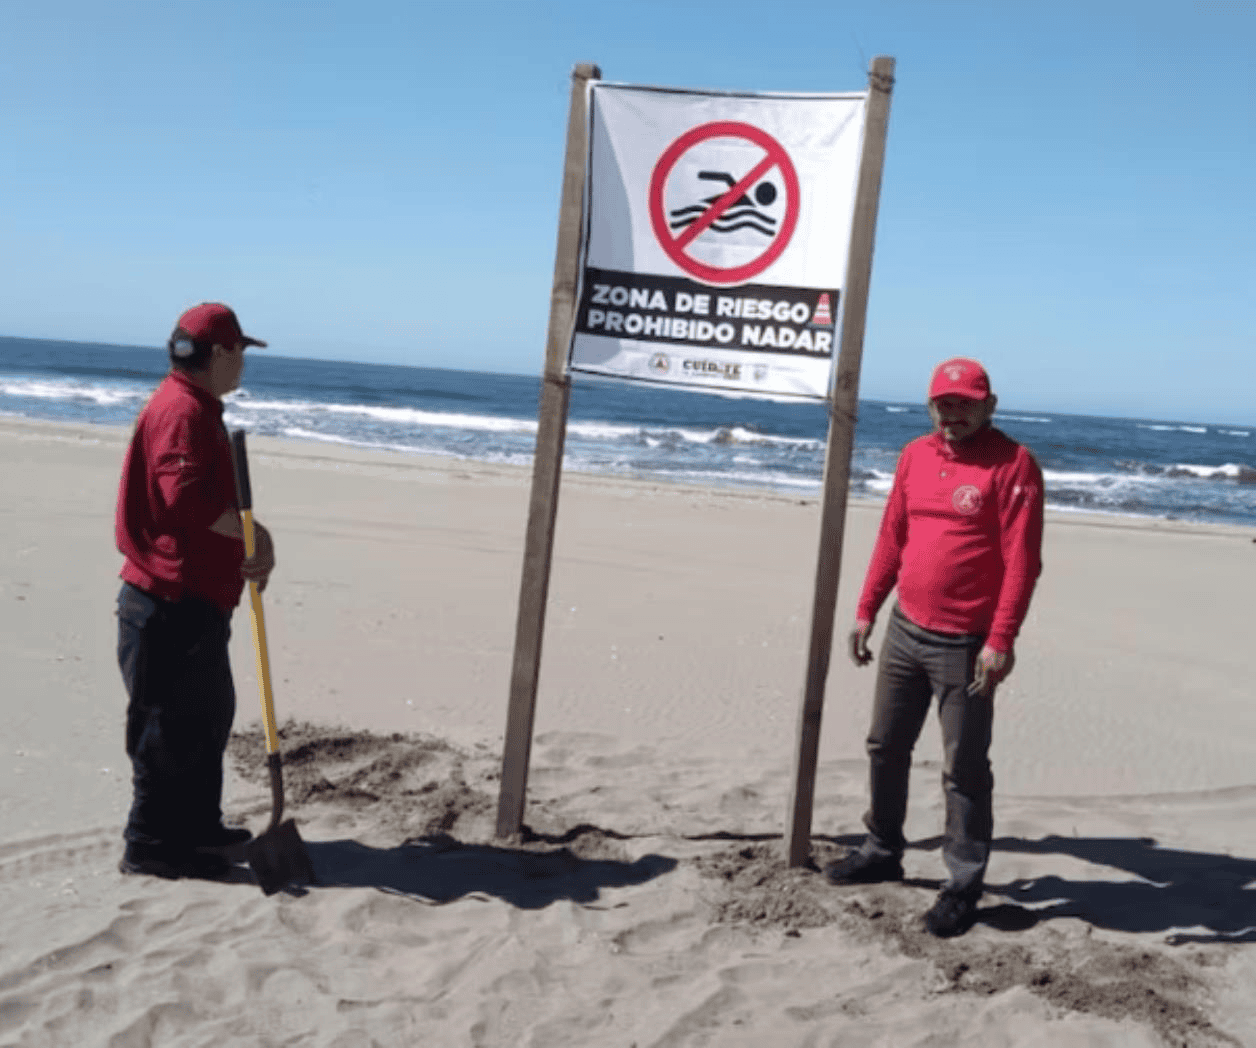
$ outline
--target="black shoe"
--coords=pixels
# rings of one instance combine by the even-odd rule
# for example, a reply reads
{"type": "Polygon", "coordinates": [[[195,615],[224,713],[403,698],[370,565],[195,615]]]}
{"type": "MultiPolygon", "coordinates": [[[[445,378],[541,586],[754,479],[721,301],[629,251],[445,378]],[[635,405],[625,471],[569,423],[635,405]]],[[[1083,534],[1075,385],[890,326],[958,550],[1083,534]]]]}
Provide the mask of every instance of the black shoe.
{"type": "Polygon", "coordinates": [[[241,827],[229,827],[220,823],[196,838],[195,845],[199,848],[221,848],[244,844],[254,837],[248,829],[241,827]]]}
{"type": "Polygon", "coordinates": [[[902,861],[896,856],[879,857],[867,855],[859,851],[854,851],[842,859],[828,864],[824,870],[824,875],[831,884],[862,884],[895,881],[901,881],[903,877],[902,861]]]}
{"type": "Polygon", "coordinates": [[[235,865],[222,855],[214,853],[194,852],[191,858],[184,868],[183,876],[188,878],[210,880],[223,880],[235,865]]]}
{"type": "Polygon", "coordinates": [[[155,845],[150,845],[128,842],[118,868],[121,873],[154,876],[170,879],[180,879],[183,875],[182,870],[187,858],[187,853],[155,845]]]}
{"type": "Polygon", "coordinates": [[[927,931],[936,937],[948,938],[960,935],[970,929],[975,921],[979,893],[956,893],[943,890],[933,905],[924,916],[924,924],[927,931]]]}
{"type": "Polygon", "coordinates": [[[222,878],[230,871],[232,864],[221,855],[201,853],[190,850],[128,842],[118,868],[121,873],[155,876],[167,879],[191,878],[216,880],[222,878]]]}

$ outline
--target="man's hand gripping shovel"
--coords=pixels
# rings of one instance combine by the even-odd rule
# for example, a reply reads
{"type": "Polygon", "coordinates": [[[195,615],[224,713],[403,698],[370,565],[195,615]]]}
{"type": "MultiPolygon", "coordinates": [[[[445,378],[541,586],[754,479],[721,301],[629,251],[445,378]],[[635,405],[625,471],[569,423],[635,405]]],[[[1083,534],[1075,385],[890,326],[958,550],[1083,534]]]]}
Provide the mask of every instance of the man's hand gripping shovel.
{"type": "MultiPolygon", "coordinates": [[[[251,618],[263,717],[263,725],[272,797],[272,812],[269,825],[265,831],[245,845],[245,856],[263,892],[270,895],[291,884],[315,884],[317,880],[309,854],[292,818],[281,822],[284,806],[282,762],[277,731],[261,595],[256,582],[250,581],[248,585],[251,605],[251,618]]],[[[253,557],[255,549],[255,535],[244,431],[238,430],[231,434],[232,457],[246,556],[253,557]]]]}

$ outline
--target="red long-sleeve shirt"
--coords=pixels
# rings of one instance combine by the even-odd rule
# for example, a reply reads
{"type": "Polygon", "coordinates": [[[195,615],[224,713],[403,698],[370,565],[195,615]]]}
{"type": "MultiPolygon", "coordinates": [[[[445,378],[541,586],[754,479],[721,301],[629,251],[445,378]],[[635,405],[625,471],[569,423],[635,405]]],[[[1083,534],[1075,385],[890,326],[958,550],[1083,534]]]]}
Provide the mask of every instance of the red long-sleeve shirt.
{"type": "Polygon", "coordinates": [[[1010,650],[1026,614],[1041,565],[1044,491],[1041,471],[1030,452],[995,428],[987,427],[965,441],[951,443],[937,432],[909,443],[902,451],[857,609],[857,618],[870,622],[896,584],[900,609],[911,621],[928,630],[944,633],[986,635],[988,646],[1003,653],[1010,650]]]}
{"type": "Polygon", "coordinates": [[[237,505],[230,445],[222,420],[223,403],[175,369],[161,383],[140,414],[124,461],[115,517],[116,546],[126,558],[120,578],[160,598],[177,601],[186,593],[214,603],[228,613],[237,605],[244,585],[240,570],[244,557],[243,540],[220,535],[208,529],[227,509],[237,505]]]}

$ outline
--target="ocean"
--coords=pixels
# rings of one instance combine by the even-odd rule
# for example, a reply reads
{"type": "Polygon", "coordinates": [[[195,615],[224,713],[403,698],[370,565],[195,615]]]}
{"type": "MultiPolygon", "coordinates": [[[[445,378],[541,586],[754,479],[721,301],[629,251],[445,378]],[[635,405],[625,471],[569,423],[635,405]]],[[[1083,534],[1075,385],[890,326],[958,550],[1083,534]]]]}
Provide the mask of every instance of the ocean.
{"type": "MultiPolygon", "coordinates": [[[[226,399],[227,426],[295,441],[523,465],[532,463],[540,380],[531,376],[277,357],[255,349],[248,356],[242,387],[226,399]]],[[[825,406],[729,397],[574,377],[564,469],[809,496],[820,490],[827,429],[825,406]]],[[[1256,527],[1256,427],[1015,410],[1011,404],[996,415],[995,424],[1034,452],[1044,471],[1048,506],[1054,509],[1256,527]]],[[[0,337],[0,414],[40,420],[128,426],[168,368],[165,350],[0,337]]],[[[860,400],[850,493],[862,497],[885,497],[900,447],[931,428],[923,403],[860,400]]]]}

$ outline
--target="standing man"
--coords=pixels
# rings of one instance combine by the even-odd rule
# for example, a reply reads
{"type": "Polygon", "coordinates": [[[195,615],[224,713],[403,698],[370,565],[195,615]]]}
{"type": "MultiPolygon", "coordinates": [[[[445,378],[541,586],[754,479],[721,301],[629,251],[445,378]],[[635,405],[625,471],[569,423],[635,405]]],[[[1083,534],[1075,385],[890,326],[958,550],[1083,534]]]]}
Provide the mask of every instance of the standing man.
{"type": "Polygon", "coordinates": [[[942,854],[950,876],[924,921],[929,932],[942,938],[961,934],[971,926],[981,893],[992,840],[992,777],[989,758],[995,686],[1009,674],[1014,663],[1013,644],[1027,612],[1041,565],[1044,496],[1042,473],[1029,451],[989,424],[997,403],[984,367],[975,360],[955,357],[936,366],[928,389],[928,408],[936,432],[908,443],[901,454],[849,638],[851,658],[861,667],[873,659],[868,643],[877,612],[894,586],[898,589],[880,656],[868,746],[872,802],[864,820],[869,833],[860,848],[825,869],[826,878],[837,884],[899,880],[912,751],[934,694],[942,733],[946,821],[942,854]]]}
{"type": "Polygon", "coordinates": [[[183,313],[168,342],[171,369],[139,415],[123,466],[115,523],[116,545],[125,558],[117,606],[119,663],[128,693],[126,748],[133,770],[133,802],[124,835],[126,846],[120,871],[173,878],[222,876],[230,865],[218,849],[248,841],[248,830],[224,827],[221,818],[223,759],[235,710],[235,696],[228,655],[231,616],[247,579],[264,588],[274,564],[273,544],[267,529],[257,524],[255,556],[245,559],[229,441],[223,422],[222,397],[239,386],[246,346],[266,344],[244,335],[231,308],[207,302],[183,313]]]}

